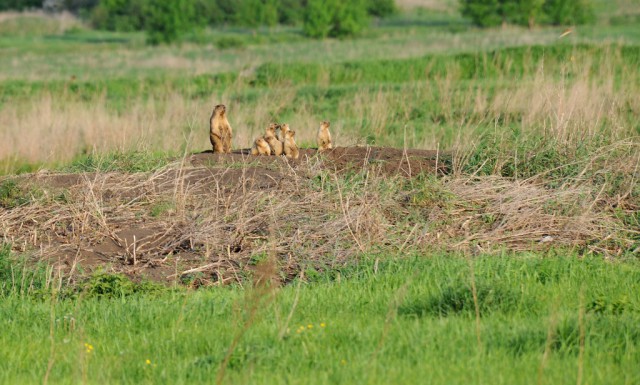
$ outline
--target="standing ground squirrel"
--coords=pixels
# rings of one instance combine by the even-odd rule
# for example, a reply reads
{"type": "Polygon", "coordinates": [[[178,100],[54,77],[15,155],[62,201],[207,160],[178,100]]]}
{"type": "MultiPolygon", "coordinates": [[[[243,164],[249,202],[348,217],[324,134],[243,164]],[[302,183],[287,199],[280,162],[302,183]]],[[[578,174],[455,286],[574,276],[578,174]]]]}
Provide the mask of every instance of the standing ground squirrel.
{"type": "Polygon", "coordinates": [[[285,137],[284,150],[286,157],[296,159],[298,159],[299,155],[299,150],[295,141],[295,130],[287,130],[285,133],[285,137]]]}
{"type": "Polygon", "coordinates": [[[221,104],[215,106],[210,119],[210,141],[212,145],[214,153],[231,153],[232,129],[226,117],[226,106],[221,104]]]}
{"type": "Polygon", "coordinates": [[[323,121],[320,125],[318,130],[317,137],[318,151],[323,151],[328,149],[332,149],[332,144],[331,135],[329,131],[330,123],[329,121],[323,121]]]}
{"type": "Polygon", "coordinates": [[[268,143],[271,148],[271,155],[275,155],[278,156],[282,155],[283,151],[284,151],[283,147],[283,143],[277,137],[276,133],[276,129],[280,126],[272,122],[266,129],[264,137],[264,140],[268,143]]]}

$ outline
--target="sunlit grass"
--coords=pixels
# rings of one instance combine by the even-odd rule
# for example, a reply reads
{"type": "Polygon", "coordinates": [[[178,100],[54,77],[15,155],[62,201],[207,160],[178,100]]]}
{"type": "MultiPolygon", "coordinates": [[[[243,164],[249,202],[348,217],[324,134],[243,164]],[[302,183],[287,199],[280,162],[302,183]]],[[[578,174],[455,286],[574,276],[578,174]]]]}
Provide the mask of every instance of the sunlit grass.
{"type": "Polygon", "coordinates": [[[83,297],[54,303],[11,296],[0,301],[4,332],[0,335],[0,381],[4,383],[41,382],[51,361],[49,383],[203,383],[222,379],[222,383],[361,383],[399,384],[427,382],[441,384],[477,382],[498,384],[575,383],[582,369],[582,382],[604,384],[633,383],[640,380],[636,367],[640,354],[638,275],[640,271],[637,262],[610,263],[599,259],[581,259],[562,255],[542,257],[523,255],[515,257],[480,257],[472,262],[453,256],[413,256],[400,259],[373,256],[358,267],[317,276],[315,283],[296,283],[284,288],[271,288],[257,298],[249,287],[186,292],[182,291],[99,299],[83,297]],[[476,328],[474,301],[469,285],[473,263],[480,311],[480,329],[476,328]],[[247,327],[252,300],[263,304],[247,327]],[[237,335],[238,345],[228,350],[237,335]]]}

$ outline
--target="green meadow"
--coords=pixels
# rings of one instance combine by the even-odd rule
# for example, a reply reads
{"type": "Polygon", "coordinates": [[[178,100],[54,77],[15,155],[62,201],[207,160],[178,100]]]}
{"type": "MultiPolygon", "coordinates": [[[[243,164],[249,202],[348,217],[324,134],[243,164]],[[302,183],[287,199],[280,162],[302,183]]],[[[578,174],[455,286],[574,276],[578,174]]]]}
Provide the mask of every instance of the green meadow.
{"type": "Polygon", "coordinates": [[[80,292],[62,299],[50,298],[35,299],[16,288],[5,287],[0,305],[3,332],[0,338],[0,380],[4,383],[35,383],[47,378],[50,383],[346,383],[394,384],[427,382],[436,384],[490,383],[494,384],[565,383],[634,384],[640,380],[637,363],[640,358],[640,297],[637,290],[640,268],[637,261],[613,262],[558,253],[550,255],[483,256],[471,259],[450,255],[369,256],[355,266],[292,282],[286,286],[238,286],[209,290],[161,289],[150,285],[133,287],[118,279],[96,278],[80,292]]]}

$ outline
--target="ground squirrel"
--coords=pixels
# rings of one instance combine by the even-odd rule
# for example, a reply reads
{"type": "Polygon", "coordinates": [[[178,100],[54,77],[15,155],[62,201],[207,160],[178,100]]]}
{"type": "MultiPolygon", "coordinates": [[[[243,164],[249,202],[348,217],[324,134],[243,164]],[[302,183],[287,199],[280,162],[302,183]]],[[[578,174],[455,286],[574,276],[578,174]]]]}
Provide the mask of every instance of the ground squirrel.
{"type": "Polygon", "coordinates": [[[213,147],[213,153],[231,153],[232,129],[226,117],[226,106],[221,104],[215,106],[212,114],[210,118],[210,140],[213,147]]]}

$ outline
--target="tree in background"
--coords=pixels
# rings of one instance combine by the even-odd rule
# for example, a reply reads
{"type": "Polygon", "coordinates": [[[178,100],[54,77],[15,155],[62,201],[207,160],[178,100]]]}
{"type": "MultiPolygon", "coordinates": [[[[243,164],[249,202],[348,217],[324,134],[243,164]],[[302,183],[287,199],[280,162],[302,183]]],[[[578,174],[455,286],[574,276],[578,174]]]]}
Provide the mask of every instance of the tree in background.
{"type": "Polygon", "coordinates": [[[287,25],[294,25],[301,24],[303,20],[304,9],[306,5],[306,0],[280,0],[278,6],[279,23],[287,25]]]}
{"type": "Polygon", "coordinates": [[[90,21],[94,28],[115,31],[136,31],[144,29],[147,16],[147,5],[154,0],[101,0],[91,12],[90,21]]]}
{"type": "Polygon", "coordinates": [[[356,35],[363,31],[369,24],[369,16],[367,12],[367,0],[337,0],[336,4],[334,16],[332,23],[332,27],[329,36],[334,37],[343,37],[356,35]]]}
{"type": "Polygon", "coordinates": [[[304,15],[304,19],[303,30],[305,35],[314,38],[324,38],[328,36],[332,29],[333,11],[335,0],[323,1],[325,0],[309,0],[304,15]]]}
{"type": "Polygon", "coordinates": [[[239,2],[235,19],[237,25],[253,27],[259,26],[272,26],[277,24],[279,20],[278,13],[278,0],[244,0],[239,2]]]}
{"type": "Polygon", "coordinates": [[[369,0],[367,8],[369,15],[377,17],[386,17],[395,14],[398,10],[394,0],[369,0]]]}
{"type": "Polygon", "coordinates": [[[516,20],[513,20],[514,23],[521,25],[526,25],[530,28],[533,28],[540,20],[543,16],[543,10],[544,0],[519,0],[517,8],[515,11],[518,16],[516,20]]]}
{"type": "Polygon", "coordinates": [[[69,11],[74,13],[87,15],[90,10],[97,6],[100,0],[53,0],[59,4],[59,6],[69,11]]]}
{"type": "Polygon", "coordinates": [[[304,23],[303,28],[305,35],[316,38],[353,36],[359,33],[369,25],[369,19],[367,11],[368,2],[364,0],[330,0],[326,1],[318,0],[309,0],[304,17],[304,23]]]}
{"type": "Polygon", "coordinates": [[[589,0],[546,0],[543,7],[545,14],[552,25],[574,25],[587,24],[593,22],[595,18],[595,16],[592,5],[589,0]]]}
{"type": "Polygon", "coordinates": [[[506,21],[503,16],[503,0],[460,0],[460,6],[462,15],[471,19],[474,24],[483,27],[490,27],[497,26],[504,23],[506,21]]]}
{"type": "Polygon", "coordinates": [[[42,5],[42,0],[0,0],[0,11],[11,10],[22,10],[36,8],[40,8],[42,5]]]}
{"type": "Polygon", "coordinates": [[[592,4],[587,0],[460,0],[460,7],[462,15],[471,19],[474,24],[481,27],[490,27],[508,23],[527,26],[531,28],[538,24],[569,25],[586,23],[593,20],[592,4]]]}
{"type": "Polygon", "coordinates": [[[149,2],[146,12],[147,16],[144,28],[147,33],[147,41],[151,44],[170,43],[175,41],[183,34],[194,28],[197,23],[195,12],[194,2],[189,0],[154,0],[149,2]]]}
{"type": "MultiPolygon", "coordinates": [[[[180,0],[173,1],[165,0],[43,0],[56,6],[48,9],[53,12],[68,10],[87,20],[96,29],[115,31],[147,31],[149,43],[156,44],[172,42],[189,30],[203,26],[237,25],[249,27],[272,26],[277,24],[302,25],[305,35],[317,38],[354,36],[369,26],[369,16],[384,17],[394,14],[397,10],[394,0],[180,0]]],[[[44,3],[40,0],[0,0],[0,10],[12,9],[17,10],[42,7],[44,3]]],[[[503,0],[484,0],[497,2],[503,0]]]]}
{"type": "MultiPolygon", "coordinates": [[[[249,27],[270,26],[278,24],[297,25],[302,24],[305,35],[318,38],[351,36],[359,33],[369,25],[369,15],[380,17],[389,16],[397,11],[394,0],[328,0],[324,1],[314,0],[179,0],[180,4],[190,4],[195,10],[194,22],[198,25],[205,24],[214,26],[229,24],[249,27]]],[[[162,4],[154,7],[154,0],[65,0],[79,2],[99,2],[91,9],[91,24],[100,29],[124,31],[146,29],[147,17],[145,10],[149,4],[152,9],[164,9],[162,4]]]]}

